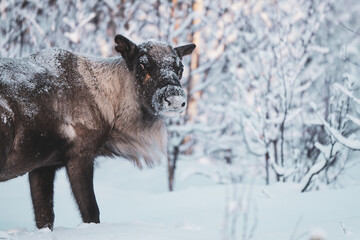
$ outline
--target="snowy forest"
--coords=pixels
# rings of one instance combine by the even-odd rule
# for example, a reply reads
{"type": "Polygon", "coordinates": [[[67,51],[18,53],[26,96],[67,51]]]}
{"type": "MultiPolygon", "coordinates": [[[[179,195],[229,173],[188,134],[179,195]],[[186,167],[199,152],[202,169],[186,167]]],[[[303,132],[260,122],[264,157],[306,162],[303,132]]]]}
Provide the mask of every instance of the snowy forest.
{"type": "MultiPolygon", "coordinates": [[[[166,120],[169,135],[168,152],[168,161],[161,164],[166,173],[161,175],[166,183],[166,190],[175,193],[182,188],[181,182],[185,179],[196,179],[202,182],[210,182],[216,186],[225,186],[226,190],[220,192],[232,211],[224,211],[222,206],[219,238],[203,238],[199,231],[187,239],[310,239],[314,240],[338,239],[326,229],[327,235],[314,233],[302,234],[296,220],[288,228],[289,235],[255,235],[261,230],[260,205],[246,207],[255,189],[259,188],[265,198],[272,199],[272,194],[268,187],[284,184],[297,187],[293,194],[307,194],[311,192],[337,190],[360,184],[359,158],[360,138],[360,2],[356,0],[191,0],[63,0],[0,0],[0,57],[13,58],[25,56],[50,47],[58,47],[82,54],[104,57],[119,56],[114,47],[114,35],[121,34],[138,43],[151,39],[169,43],[174,46],[193,42],[198,46],[191,56],[183,59],[185,72],[181,81],[188,95],[188,106],[185,113],[178,117],[166,120]]],[[[357,239],[360,227],[360,207],[351,205],[355,217],[351,235],[345,223],[336,221],[340,236],[357,239]]],[[[12,235],[0,227],[0,239],[33,239],[26,235],[12,235]]],[[[359,199],[360,189],[356,188],[356,195],[342,193],[347,197],[359,199]]],[[[154,239],[186,239],[180,238],[154,237],[154,239]]],[[[105,226],[105,231],[111,231],[111,226],[105,226]]],[[[324,197],[321,201],[333,201],[324,197]]],[[[100,159],[98,169],[102,169],[100,159]]],[[[134,232],[139,231],[134,224],[134,232]]],[[[66,237],[67,233],[56,238],[66,237]]],[[[126,235],[125,239],[134,239],[126,235]]]]}

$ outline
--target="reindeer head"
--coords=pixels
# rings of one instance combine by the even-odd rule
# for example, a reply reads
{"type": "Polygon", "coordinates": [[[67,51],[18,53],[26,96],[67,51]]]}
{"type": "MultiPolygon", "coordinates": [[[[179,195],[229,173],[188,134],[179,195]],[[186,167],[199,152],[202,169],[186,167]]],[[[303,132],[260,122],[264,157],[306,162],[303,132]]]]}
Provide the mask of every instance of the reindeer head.
{"type": "Polygon", "coordinates": [[[181,86],[180,81],[183,71],[182,57],[191,54],[195,48],[195,44],[190,44],[173,48],[170,44],[154,41],[148,41],[138,45],[121,35],[116,35],[115,40],[117,46],[115,46],[116,51],[120,53],[124,59],[129,70],[135,74],[137,90],[142,107],[152,114],[164,117],[175,116],[179,114],[185,110],[187,105],[187,99],[186,94],[181,86]]]}

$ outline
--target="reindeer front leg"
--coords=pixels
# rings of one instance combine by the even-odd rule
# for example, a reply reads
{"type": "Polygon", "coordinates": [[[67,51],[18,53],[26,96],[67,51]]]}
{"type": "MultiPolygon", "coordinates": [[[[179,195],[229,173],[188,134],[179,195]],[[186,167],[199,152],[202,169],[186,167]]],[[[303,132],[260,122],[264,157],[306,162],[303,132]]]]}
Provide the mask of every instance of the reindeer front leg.
{"type": "Polygon", "coordinates": [[[73,158],[68,161],[66,167],[68,176],[71,186],[73,194],[77,203],[84,223],[91,223],[89,222],[99,223],[99,209],[96,200],[93,188],[93,177],[94,163],[93,159],[89,158],[73,158]]]}
{"type": "Polygon", "coordinates": [[[29,180],[33,205],[34,210],[35,214],[36,225],[39,229],[47,227],[52,230],[54,221],[53,199],[54,191],[53,193],[54,180],[56,168],[54,167],[42,167],[34,170],[29,173],[29,180]]]}

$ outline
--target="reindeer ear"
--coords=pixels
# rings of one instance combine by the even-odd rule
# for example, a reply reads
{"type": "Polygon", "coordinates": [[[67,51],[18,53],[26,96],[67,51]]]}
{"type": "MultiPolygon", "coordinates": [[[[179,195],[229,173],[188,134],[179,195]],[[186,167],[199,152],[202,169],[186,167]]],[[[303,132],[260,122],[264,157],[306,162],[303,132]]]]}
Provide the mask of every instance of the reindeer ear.
{"type": "Polygon", "coordinates": [[[179,46],[174,48],[174,49],[179,57],[180,57],[181,60],[183,58],[181,57],[191,54],[196,47],[196,45],[194,44],[186,44],[188,45],[179,46]]]}
{"type": "Polygon", "coordinates": [[[117,45],[116,47],[115,45],[115,50],[121,54],[125,61],[130,71],[132,71],[134,68],[134,59],[138,52],[138,48],[137,45],[130,40],[123,36],[119,34],[115,36],[115,42],[117,45]]]}

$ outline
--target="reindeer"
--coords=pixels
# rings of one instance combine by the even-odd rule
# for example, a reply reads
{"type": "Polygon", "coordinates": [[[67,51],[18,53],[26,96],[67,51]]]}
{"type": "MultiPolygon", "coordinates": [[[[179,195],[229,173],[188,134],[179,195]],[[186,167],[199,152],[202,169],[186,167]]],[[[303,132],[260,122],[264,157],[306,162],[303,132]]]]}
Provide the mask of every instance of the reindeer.
{"type": "Polygon", "coordinates": [[[178,115],[186,109],[187,97],[180,83],[183,71],[182,57],[191,54],[195,47],[194,43],[173,48],[164,42],[148,41],[138,45],[120,34],[115,36],[115,49],[121,56],[107,59],[84,56],[65,50],[54,48],[40,51],[27,57],[15,59],[0,58],[0,182],[8,180],[28,173],[36,224],[38,228],[53,228],[54,219],[53,202],[53,189],[56,170],[65,167],[74,197],[84,223],[100,223],[99,211],[93,188],[94,159],[99,156],[122,156],[132,161],[140,168],[144,163],[149,165],[166,158],[167,133],[164,123],[164,118],[178,115]]]}

